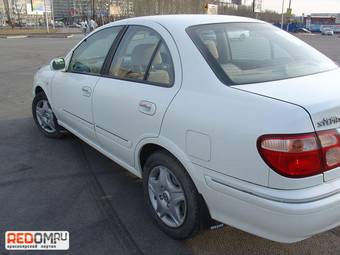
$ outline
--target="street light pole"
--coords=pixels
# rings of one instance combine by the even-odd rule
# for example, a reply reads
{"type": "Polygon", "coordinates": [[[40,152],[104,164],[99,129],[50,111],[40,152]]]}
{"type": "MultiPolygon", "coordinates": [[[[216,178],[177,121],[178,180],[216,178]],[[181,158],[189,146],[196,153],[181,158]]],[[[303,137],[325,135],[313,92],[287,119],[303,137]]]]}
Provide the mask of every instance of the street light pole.
{"type": "Polygon", "coordinates": [[[285,1],[283,0],[282,1],[282,7],[281,22],[281,29],[283,29],[284,15],[284,5],[285,1]]]}

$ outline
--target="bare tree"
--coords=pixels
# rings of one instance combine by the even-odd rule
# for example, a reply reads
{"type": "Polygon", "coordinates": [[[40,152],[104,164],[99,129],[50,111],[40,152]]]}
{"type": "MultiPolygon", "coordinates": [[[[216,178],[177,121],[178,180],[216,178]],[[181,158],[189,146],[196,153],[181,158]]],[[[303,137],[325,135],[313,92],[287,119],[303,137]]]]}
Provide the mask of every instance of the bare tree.
{"type": "Polygon", "coordinates": [[[23,4],[21,4],[19,5],[17,0],[15,1],[13,1],[13,9],[14,13],[18,14],[17,15],[17,19],[20,26],[21,26],[22,22],[21,13],[23,8],[23,4]]]}
{"type": "Polygon", "coordinates": [[[7,21],[8,25],[9,25],[13,28],[14,28],[14,24],[11,18],[10,8],[9,5],[9,1],[7,0],[3,0],[5,11],[7,17],[7,21]]]}
{"type": "MultiPolygon", "coordinates": [[[[212,2],[217,2],[219,1],[197,0],[127,0],[133,2],[135,16],[142,16],[164,14],[201,14],[206,12],[204,7],[207,3],[212,2]]],[[[256,15],[253,11],[252,6],[248,6],[242,5],[237,6],[233,4],[224,3],[220,2],[219,7],[219,14],[236,15],[240,16],[253,17],[257,17],[263,20],[274,23],[280,21],[280,14],[272,11],[266,11],[259,13],[256,15]]]]}
{"type": "Polygon", "coordinates": [[[204,0],[129,0],[133,2],[134,8],[134,12],[136,16],[150,15],[161,14],[170,14],[193,13],[203,13],[203,4],[204,0]]]}

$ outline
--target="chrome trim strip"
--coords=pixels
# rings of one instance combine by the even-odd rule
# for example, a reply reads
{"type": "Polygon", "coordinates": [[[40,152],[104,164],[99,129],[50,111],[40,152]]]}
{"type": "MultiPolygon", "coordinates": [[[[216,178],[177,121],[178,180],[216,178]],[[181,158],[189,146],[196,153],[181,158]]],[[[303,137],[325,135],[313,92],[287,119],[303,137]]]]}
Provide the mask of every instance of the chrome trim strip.
{"type": "Polygon", "coordinates": [[[91,125],[94,125],[94,123],[88,121],[70,112],[64,109],[63,110],[63,111],[81,120],[91,125]]]}
{"type": "Polygon", "coordinates": [[[103,131],[108,133],[124,141],[128,143],[130,141],[122,137],[107,130],[101,127],[102,126],[95,125],[95,129],[96,128],[103,130],[103,131]]]}

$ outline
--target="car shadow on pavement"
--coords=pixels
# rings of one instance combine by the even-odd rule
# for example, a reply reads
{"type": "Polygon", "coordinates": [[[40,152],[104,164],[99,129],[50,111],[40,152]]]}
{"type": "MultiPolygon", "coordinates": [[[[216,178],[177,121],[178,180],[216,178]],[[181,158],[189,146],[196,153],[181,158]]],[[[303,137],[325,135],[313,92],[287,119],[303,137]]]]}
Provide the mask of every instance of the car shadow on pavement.
{"type": "MultiPolygon", "coordinates": [[[[177,254],[314,254],[340,254],[339,236],[340,231],[335,230],[324,233],[295,244],[281,244],[269,241],[230,227],[212,231],[206,231],[191,240],[183,241],[175,241],[161,232],[151,219],[144,202],[141,180],[137,178],[71,134],[60,140],[45,138],[37,129],[31,118],[0,120],[0,202],[1,206],[0,217],[1,243],[4,244],[4,232],[10,230],[57,230],[70,232],[70,250],[64,254],[87,254],[91,255],[104,254],[177,254]]],[[[46,252],[32,251],[24,254],[46,254],[46,252]]],[[[11,254],[1,247],[2,254],[11,254]]],[[[48,254],[55,254],[49,250],[48,254]]]]}

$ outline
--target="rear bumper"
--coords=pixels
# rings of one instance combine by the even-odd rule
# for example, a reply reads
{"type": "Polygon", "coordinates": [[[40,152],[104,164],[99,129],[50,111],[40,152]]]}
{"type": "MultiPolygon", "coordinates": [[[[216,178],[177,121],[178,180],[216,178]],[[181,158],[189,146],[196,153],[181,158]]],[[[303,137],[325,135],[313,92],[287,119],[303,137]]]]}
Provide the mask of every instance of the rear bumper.
{"type": "MultiPolygon", "coordinates": [[[[203,180],[201,180],[199,190],[202,194],[208,206],[212,218],[221,222],[253,234],[275,241],[285,243],[290,243],[299,241],[321,232],[328,230],[340,225],[340,193],[329,193],[329,196],[324,196],[311,191],[313,188],[305,190],[306,195],[310,194],[314,197],[300,197],[304,190],[291,191],[280,191],[283,196],[281,200],[275,195],[275,200],[260,195],[238,187],[232,186],[223,178],[229,178],[205,169],[203,172],[203,180]],[[287,193],[290,198],[295,191],[297,199],[286,200],[285,193],[287,193]]],[[[275,190],[263,187],[260,188],[270,192],[275,190]]],[[[333,183],[332,186],[339,188],[338,184],[333,183]]]]}

